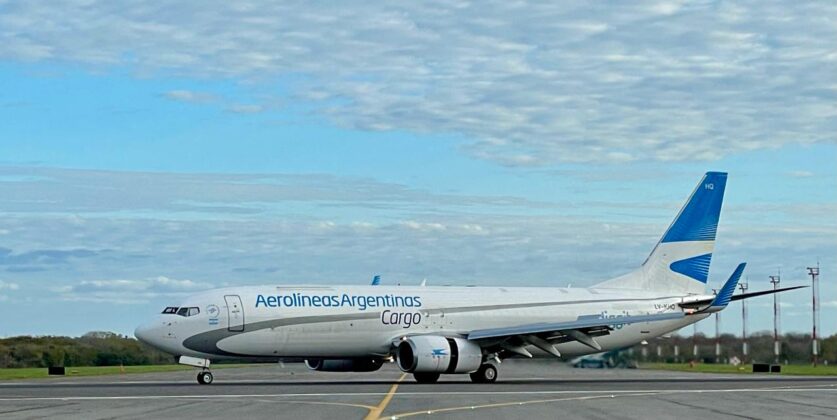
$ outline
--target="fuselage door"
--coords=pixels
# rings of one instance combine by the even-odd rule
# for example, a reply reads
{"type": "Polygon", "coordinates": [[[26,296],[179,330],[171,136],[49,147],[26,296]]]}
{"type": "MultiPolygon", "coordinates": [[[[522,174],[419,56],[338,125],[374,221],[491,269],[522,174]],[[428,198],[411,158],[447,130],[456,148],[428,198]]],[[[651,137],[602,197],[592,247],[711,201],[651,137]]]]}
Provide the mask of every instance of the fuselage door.
{"type": "Polygon", "coordinates": [[[237,332],[244,331],[244,315],[243,306],[240,297],[237,295],[225,295],[224,298],[227,304],[228,322],[228,330],[237,332]]]}

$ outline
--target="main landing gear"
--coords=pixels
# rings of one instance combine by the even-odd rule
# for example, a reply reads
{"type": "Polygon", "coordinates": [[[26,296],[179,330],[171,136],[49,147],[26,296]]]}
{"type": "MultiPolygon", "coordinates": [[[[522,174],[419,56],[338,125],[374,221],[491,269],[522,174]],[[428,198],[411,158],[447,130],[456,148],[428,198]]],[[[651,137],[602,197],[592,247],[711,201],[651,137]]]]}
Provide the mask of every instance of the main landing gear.
{"type": "MultiPolygon", "coordinates": [[[[498,375],[498,371],[495,365],[490,363],[485,363],[480,366],[478,370],[470,374],[471,380],[475,383],[492,383],[496,382],[498,375]]],[[[440,377],[440,373],[418,372],[413,373],[414,378],[417,383],[436,383],[440,377]]]]}
{"type": "Polygon", "coordinates": [[[498,374],[497,369],[493,364],[487,363],[481,365],[477,371],[470,374],[471,380],[476,383],[492,383],[496,382],[498,374]]]}
{"type": "Polygon", "coordinates": [[[436,383],[440,377],[440,373],[415,372],[413,375],[417,383],[436,383]]]}
{"type": "Polygon", "coordinates": [[[213,381],[213,377],[212,373],[208,370],[205,370],[198,373],[197,378],[198,383],[203,385],[207,385],[212,383],[213,381]]]}

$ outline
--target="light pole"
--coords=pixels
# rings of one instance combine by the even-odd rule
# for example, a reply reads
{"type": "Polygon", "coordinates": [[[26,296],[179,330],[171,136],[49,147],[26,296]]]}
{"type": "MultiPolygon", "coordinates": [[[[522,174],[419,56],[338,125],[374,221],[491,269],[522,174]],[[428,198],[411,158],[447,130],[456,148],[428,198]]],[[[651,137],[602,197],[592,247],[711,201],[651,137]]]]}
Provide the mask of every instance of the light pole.
{"type": "Polygon", "coordinates": [[[819,261],[816,267],[807,267],[808,273],[812,279],[812,312],[813,320],[812,343],[812,352],[813,366],[817,366],[818,362],[818,344],[817,329],[819,318],[819,306],[818,297],[819,293],[818,289],[819,283],[818,279],[819,277],[819,261]]]}
{"type": "MultiPolygon", "coordinates": [[[[720,312],[715,312],[715,362],[716,364],[720,362],[721,351],[720,342],[720,317],[719,319],[720,312]]],[[[718,291],[713,288],[713,293],[717,295],[718,291]]]]}
{"type": "MultiPolygon", "coordinates": [[[[775,362],[779,363],[780,350],[779,333],[779,317],[778,294],[773,292],[774,308],[774,350],[775,362]]],[[[780,282],[780,275],[777,274],[776,276],[769,276],[770,281],[773,285],[774,290],[778,289],[780,282]]]]}
{"type": "Polygon", "coordinates": [[[720,322],[720,317],[719,319],[720,312],[715,312],[715,328],[716,332],[715,333],[716,337],[715,350],[715,359],[716,359],[715,363],[720,363],[721,354],[720,333],[720,328],[719,330],[720,322]]]}
{"type": "Polygon", "coordinates": [[[696,323],[692,325],[694,327],[692,340],[693,344],[693,360],[697,362],[698,354],[697,333],[697,323],[696,323]]]}
{"type": "MultiPolygon", "coordinates": [[[[747,329],[747,318],[746,303],[746,299],[741,299],[742,307],[742,363],[746,363],[748,356],[747,329]]],[[[747,292],[748,286],[748,277],[744,283],[739,283],[739,287],[742,293],[743,294],[747,292]]]]}

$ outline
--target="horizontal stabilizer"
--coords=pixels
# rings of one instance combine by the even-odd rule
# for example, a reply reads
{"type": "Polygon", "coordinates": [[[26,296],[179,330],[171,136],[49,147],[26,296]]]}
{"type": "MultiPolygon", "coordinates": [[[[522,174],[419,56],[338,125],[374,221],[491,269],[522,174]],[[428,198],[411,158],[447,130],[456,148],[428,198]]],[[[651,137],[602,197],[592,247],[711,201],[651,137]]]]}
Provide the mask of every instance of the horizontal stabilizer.
{"type": "MultiPolygon", "coordinates": [[[[806,285],[799,285],[801,286],[796,286],[746,293],[736,295],[732,295],[729,299],[729,302],[747,299],[755,297],[761,296],[809,287],[806,285]]],[[[697,310],[700,312],[708,311],[715,306],[714,302],[719,298],[717,297],[691,301],[679,304],[680,307],[697,310]]]]}
{"type": "Polygon", "coordinates": [[[746,263],[740,263],[730,277],[715,297],[715,299],[711,302],[710,307],[724,308],[728,305],[740,279],[744,269],[746,267],[746,263]]]}
{"type": "Polygon", "coordinates": [[[734,301],[746,299],[759,296],[788,291],[802,288],[806,288],[810,286],[804,285],[796,286],[775,289],[756,292],[745,293],[737,295],[732,296],[731,301],[734,301]]]}

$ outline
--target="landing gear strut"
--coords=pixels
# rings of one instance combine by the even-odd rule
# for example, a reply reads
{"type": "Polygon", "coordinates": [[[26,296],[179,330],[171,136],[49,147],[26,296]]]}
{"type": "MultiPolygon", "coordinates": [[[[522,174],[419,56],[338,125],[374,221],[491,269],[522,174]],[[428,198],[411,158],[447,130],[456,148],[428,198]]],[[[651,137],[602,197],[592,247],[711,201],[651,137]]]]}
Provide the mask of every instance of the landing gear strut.
{"type": "Polygon", "coordinates": [[[496,382],[497,378],[497,368],[493,364],[488,363],[481,365],[477,371],[470,374],[471,380],[476,383],[492,383],[496,382]]]}
{"type": "Polygon", "coordinates": [[[205,370],[200,372],[197,376],[197,380],[199,384],[206,385],[211,384],[213,381],[213,376],[211,372],[207,370],[205,370]]]}

